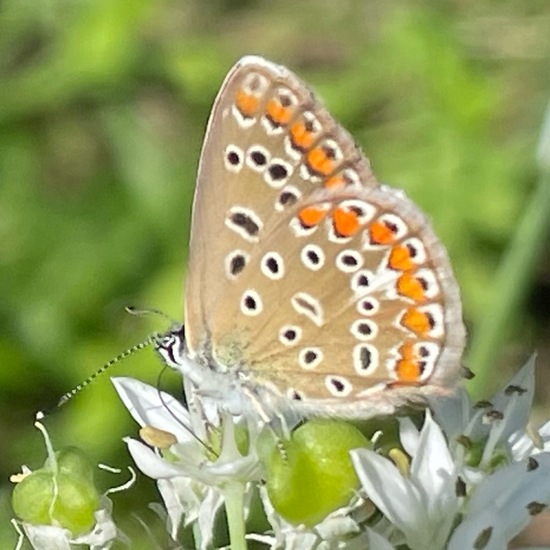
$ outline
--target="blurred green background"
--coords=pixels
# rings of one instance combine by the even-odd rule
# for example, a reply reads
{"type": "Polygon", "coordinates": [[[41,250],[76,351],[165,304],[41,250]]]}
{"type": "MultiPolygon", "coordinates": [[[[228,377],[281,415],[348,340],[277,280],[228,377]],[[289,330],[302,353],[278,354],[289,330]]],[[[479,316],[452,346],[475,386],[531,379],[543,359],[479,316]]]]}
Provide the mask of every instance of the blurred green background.
{"type": "MultiPolygon", "coordinates": [[[[9,474],[19,471],[22,464],[39,468],[45,457],[41,437],[31,424],[36,410],[54,405],[59,396],[119,352],[166,326],[160,318],[137,318],[124,312],[124,306],[157,307],[176,319],[182,319],[182,291],[192,193],[202,137],[210,106],[226,72],[241,55],[255,53],[289,66],[311,84],[337,118],[352,132],[371,160],[378,179],[404,189],[429,214],[452,259],[463,292],[465,316],[480,373],[474,394],[486,397],[535,351],[539,350],[537,395],[543,417],[550,417],[550,249],[544,223],[550,204],[541,189],[535,154],[539,132],[550,91],[550,5],[546,0],[393,2],[242,0],[4,0],[0,7],[0,429],[1,548],[12,546],[9,474]]],[[[106,376],[46,421],[56,447],[74,443],[87,451],[94,461],[122,467],[130,462],[122,437],[137,432],[106,376]]],[[[153,484],[141,478],[134,490],[115,496],[115,515],[128,532],[141,532],[137,520],[126,516],[128,505],[147,521],[146,503],[157,498],[153,484]]],[[[156,384],[161,365],[148,350],[117,366],[116,372],[156,384]]],[[[126,477],[98,477],[104,487],[124,482],[126,477]]],[[[168,375],[162,385],[178,389],[177,376],[168,375]]]]}

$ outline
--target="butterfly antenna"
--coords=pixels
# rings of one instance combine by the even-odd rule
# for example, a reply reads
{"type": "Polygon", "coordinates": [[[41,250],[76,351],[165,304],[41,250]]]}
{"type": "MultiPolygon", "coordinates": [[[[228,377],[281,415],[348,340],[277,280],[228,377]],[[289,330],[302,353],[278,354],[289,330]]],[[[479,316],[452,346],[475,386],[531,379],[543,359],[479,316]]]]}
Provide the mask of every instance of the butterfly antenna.
{"type": "Polygon", "coordinates": [[[139,317],[152,314],[157,315],[168,321],[173,326],[179,323],[173,319],[168,315],[162,311],[154,308],[137,308],[133,306],[127,306],[124,310],[128,313],[139,317]]]}
{"type": "MultiPolygon", "coordinates": [[[[98,377],[114,365],[125,359],[134,353],[142,350],[153,344],[157,341],[159,336],[155,333],[147,338],[146,340],[129,348],[106,363],[82,382],[66,393],[60,398],[55,409],[58,409],[79,393],[94,381],[98,377]]],[[[36,419],[40,420],[47,416],[52,412],[39,411],[36,415],[36,419]]]]}

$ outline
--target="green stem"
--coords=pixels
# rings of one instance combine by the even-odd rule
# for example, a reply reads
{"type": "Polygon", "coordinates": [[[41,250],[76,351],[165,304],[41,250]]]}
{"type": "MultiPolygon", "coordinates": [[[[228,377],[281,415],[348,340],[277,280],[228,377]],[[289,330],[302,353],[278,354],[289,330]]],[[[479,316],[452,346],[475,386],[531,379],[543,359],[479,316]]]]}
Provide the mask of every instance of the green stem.
{"type": "Polygon", "coordinates": [[[491,368],[497,354],[508,338],[508,329],[511,322],[518,319],[517,313],[521,308],[521,304],[529,287],[529,281],[543,249],[547,246],[550,223],[550,103],[542,127],[537,153],[537,159],[540,171],[540,176],[537,187],[534,191],[519,223],[511,244],[498,270],[492,290],[492,302],[487,308],[488,313],[477,328],[472,344],[468,364],[476,374],[475,381],[471,388],[474,398],[479,398],[481,393],[491,386],[494,380],[494,372],[491,368]]]}
{"type": "Polygon", "coordinates": [[[231,550],[247,550],[245,521],[244,520],[244,484],[238,482],[228,483],[224,490],[225,504],[229,533],[230,544],[231,550]]]}
{"type": "Polygon", "coordinates": [[[200,548],[202,543],[202,538],[198,523],[196,520],[193,524],[193,538],[195,545],[196,548],[200,548]]]}

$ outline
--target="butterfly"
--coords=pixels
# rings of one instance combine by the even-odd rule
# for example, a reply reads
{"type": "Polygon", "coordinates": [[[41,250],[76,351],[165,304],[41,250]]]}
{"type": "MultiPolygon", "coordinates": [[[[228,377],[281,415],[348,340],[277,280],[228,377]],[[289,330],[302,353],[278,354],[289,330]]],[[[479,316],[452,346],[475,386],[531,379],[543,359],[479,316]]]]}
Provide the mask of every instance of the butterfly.
{"type": "Polygon", "coordinates": [[[156,345],[166,363],[181,370],[198,388],[227,406],[251,401],[292,408],[302,414],[363,418],[393,412],[398,406],[451,390],[459,383],[465,338],[459,289],[446,252],[422,211],[401,191],[378,183],[367,160],[347,131],[340,126],[295,73],[255,55],[240,59],[226,76],[210,114],[200,160],[192,214],[189,260],[185,294],[185,325],[172,329],[156,345]]]}

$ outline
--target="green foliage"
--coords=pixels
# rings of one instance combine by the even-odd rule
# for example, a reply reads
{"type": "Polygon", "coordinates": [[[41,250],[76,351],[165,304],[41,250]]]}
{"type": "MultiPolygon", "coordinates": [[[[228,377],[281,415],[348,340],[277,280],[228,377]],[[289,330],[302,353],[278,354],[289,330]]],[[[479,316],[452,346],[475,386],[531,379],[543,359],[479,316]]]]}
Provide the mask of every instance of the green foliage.
{"type": "MultiPolygon", "coordinates": [[[[158,307],[177,319],[182,317],[182,287],[191,200],[199,151],[208,111],[225,72],[239,56],[255,52],[288,65],[314,86],[332,112],[347,126],[367,153],[380,180],[402,188],[432,217],[435,228],[448,248],[463,290],[467,322],[474,332],[494,302],[508,297],[492,295],[492,283],[499,260],[511,239],[537,176],[534,149],[549,89],[548,3],[542,0],[505,2],[386,2],[307,0],[302,2],[214,1],[35,0],[4,0],[0,12],[0,400],[4,449],[0,465],[3,480],[31,458],[39,436],[31,428],[34,411],[54,405],[60,395],[118,352],[165,325],[158,318],[140,319],[124,314],[123,306],[158,307]]],[[[97,383],[47,421],[55,440],[87,446],[95,462],[129,463],[120,437],[134,429],[106,379],[97,383]]],[[[159,366],[147,351],[117,370],[156,384],[159,366]]],[[[518,306],[509,321],[520,329],[523,354],[535,348],[534,319],[518,306]]],[[[518,332],[513,339],[503,333],[498,353],[518,348],[518,332]]],[[[548,308],[540,297],[536,304],[546,313],[540,334],[548,327],[548,308]]],[[[532,286],[529,277],[518,280],[523,296],[532,286]]],[[[12,538],[0,534],[0,546],[12,546],[12,538]]]]}

